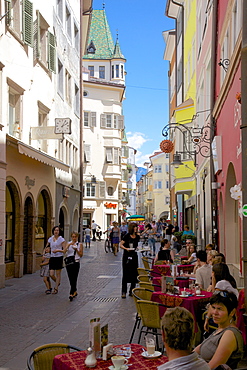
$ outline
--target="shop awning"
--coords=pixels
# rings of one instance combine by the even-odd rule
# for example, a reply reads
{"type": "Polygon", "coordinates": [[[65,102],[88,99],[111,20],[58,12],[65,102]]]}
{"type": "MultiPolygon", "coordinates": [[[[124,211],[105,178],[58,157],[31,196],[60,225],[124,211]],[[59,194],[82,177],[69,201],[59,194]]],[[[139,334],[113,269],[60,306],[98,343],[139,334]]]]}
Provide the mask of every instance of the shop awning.
{"type": "Polygon", "coordinates": [[[142,215],[130,215],[132,216],[128,216],[125,218],[129,221],[145,221],[145,217],[142,215]]]}
{"type": "Polygon", "coordinates": [[[36,149],[23,143],[18,142],[18,150],[20,154],[23,154],[38,161],[50,166],[57,168],[66,172],[69,172],[70,166],[65,164],[62,162],[52,157],[47,154],[36,149]]]}
{"type": "Polygon", "coordinates": [[[83,201],[83,210],[85,210],[96,209],[97,207],[97,205],[96,201],[84,200],[83,201]]]}

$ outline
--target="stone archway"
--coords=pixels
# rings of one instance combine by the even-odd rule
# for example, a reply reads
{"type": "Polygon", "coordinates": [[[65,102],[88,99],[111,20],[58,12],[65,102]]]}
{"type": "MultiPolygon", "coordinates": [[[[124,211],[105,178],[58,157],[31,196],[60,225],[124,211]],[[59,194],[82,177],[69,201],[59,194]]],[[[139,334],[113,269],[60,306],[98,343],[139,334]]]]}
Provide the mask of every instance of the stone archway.
{"type": "Polygon", "coordinates": [[[236,185],[236,177],[234,167],[231,162],[228,167],[227,175],[226,180],[225,206],[225,225],[228,227],[225,227],[225,250],[228,263],[229,261],[233,264],[240,264],[240,220],[238,212],[238,202],[230,197],[230,188],[236,185]]]}
{"type": "Polygon", "coordinates": [[[72,228],[71,232],[74,231],[78,232],[79,230],[79,211],[77,208],[74,210],[72,223],[72,228]]]}
{"type": "Polygon", "coordinates": [[[219,202],[219,241],[220,251],[225,254],[226,253],[225,248],[225,236],[224,219],[224,215],[223,200],[222,193],[220,193],[219,202]]]}
{"type": "Polygon", "coordinates": [[[24,218],[23,239],[23,253],[24,257],[23,266],[23,274],[32,273],[33,271],[33,261],[31,257],[32,256],[33,234],[33,220],[34,216],[33,201],[31,197],[27,196],[25,201],[24,208],[24,218]]]}

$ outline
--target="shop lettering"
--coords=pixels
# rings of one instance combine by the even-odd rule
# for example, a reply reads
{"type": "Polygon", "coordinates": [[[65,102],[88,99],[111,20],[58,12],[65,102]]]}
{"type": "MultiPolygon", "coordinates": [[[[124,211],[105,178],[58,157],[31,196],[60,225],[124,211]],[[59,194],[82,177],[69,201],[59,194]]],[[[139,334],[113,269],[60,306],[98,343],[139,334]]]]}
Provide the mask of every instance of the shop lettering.
{"type": "Polygon", "coordinates": [[[111,209],[110,208],[116,209],[117,205],[118,204],[108,203],[108,202],[104,204],[107,209],[111,209]]]}

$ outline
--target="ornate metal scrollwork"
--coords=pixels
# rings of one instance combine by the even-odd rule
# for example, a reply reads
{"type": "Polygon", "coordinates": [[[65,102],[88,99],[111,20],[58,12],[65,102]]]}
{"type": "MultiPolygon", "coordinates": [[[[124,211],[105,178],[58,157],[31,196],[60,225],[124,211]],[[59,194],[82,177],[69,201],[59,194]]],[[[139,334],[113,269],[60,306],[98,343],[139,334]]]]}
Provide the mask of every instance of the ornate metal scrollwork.
{"type": "Polygon", "coordinates": [[[230,60],[228,59],[220,59],[220,62],[217,64],[222,67],[223,67],[224,71],[227,72],[230,62],[230,60]]]}

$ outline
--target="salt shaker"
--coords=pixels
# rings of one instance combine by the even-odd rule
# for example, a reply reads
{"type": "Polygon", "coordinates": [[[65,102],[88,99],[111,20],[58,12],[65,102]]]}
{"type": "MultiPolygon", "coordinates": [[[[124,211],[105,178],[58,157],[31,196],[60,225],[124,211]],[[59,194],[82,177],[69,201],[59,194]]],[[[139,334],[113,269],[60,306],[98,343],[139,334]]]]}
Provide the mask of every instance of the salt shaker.
{"type": "Polygon", "coordinates": [[[97,360],[95,354],[95,350],[94,352],[93,348],[89,347],[87,350],[87,356],[85,360],[85,364],[86,366],[91,368],[96,366],[97,364],[97,360]]]}
{"type": "Polygon", "coordinates": [[[195,289],[195,293],[196,295],[200,295],[201,293],[200,286],[198,285],[196,285],[195,289]]]}

